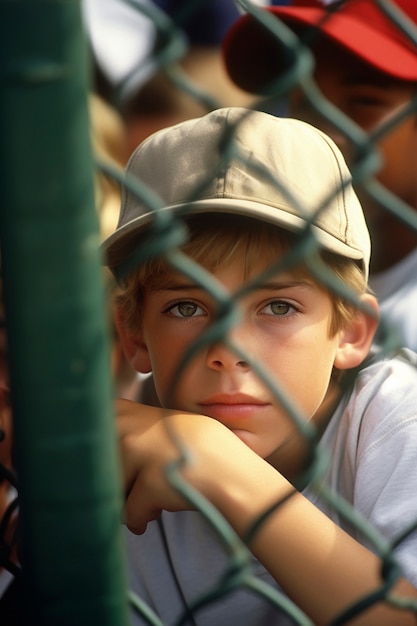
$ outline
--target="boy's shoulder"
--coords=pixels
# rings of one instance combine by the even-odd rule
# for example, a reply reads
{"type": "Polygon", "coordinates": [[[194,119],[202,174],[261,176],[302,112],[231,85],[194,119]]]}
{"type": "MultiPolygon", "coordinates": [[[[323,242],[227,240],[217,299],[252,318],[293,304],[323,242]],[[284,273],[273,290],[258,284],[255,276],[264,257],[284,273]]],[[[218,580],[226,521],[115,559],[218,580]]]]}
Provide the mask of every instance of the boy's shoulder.
{"type": "Polygon", "coordinates": [[[384,380],[395,381],[395,388],[413,386],[417,380],[417,352],[405,347],[394,352],[386,354],[383,350],[375,346],[371,351],[367,358],[360,367],[358,371],[355,386],[360,389],[377,387],[384,380]]]}
{"type": "Polygon", "coordinates": [[[383,470],[406,474],[417,463],[417,359],[417,354],[408,349],[403,349],[395,355],[387,356],[381,353],[373,354],[362,367],[349,390],[345,393],[335,410],[321,438],[320,445],[330,453],[331,465],[330,471],[345,476],[348,471],[347,483],[356,483],[356,475],[360,466],[362,478],[367,477],[365,482],[383,470]]]}
{"type": "Polygon", "coordinates": [[[362,366],[349,390],[345,395],[335,413],[334,417],[343,430],[348,429],[355,439],[375,440],[388,438],[394,433],[414,431],[417,438],[417,353],[407,348],[403,348],[393,355],[386,355],[379,351],[374,351],[362,366]]]}

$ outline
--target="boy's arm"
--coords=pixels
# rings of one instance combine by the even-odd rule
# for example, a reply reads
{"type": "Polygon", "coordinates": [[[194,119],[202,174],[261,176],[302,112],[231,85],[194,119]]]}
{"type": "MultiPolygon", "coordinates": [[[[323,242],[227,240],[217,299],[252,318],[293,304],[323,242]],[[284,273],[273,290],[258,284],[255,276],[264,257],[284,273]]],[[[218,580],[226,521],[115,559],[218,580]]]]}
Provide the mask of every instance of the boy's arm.
{"type": "MultiPolygon", "coordinates": [[[[289,495],[289,499],[270,515],[258,531],[250,548],[292,600],[317,624],[326,624],[361,598],[381,587],[381,560],[353,539],[316,508],[270,465],[246,446],[230,431],[214,419],[192,414],[170,412],[120,400],[118,404],[118,419],[126,492],[125,516],[128,527],[134,532],[143,533],[148,522],[158,516],[163,509],[173,511],[189,509],[190,505],[169,483],[166,477],[166,464],[178,458],[178,448],[171,437],[173,432],[191,454],[182,472],[185,479],[218,509],[242,538],[258,516],[275,503],[289,495]]],[[[372,626],[415,626],[416,620],[414,613],[394,609],[381,602],[361,614],[348,624],[372,626]]],[[[417,599],[417,589],[402,579],[394,589],[398,594],[417,599]]]]}

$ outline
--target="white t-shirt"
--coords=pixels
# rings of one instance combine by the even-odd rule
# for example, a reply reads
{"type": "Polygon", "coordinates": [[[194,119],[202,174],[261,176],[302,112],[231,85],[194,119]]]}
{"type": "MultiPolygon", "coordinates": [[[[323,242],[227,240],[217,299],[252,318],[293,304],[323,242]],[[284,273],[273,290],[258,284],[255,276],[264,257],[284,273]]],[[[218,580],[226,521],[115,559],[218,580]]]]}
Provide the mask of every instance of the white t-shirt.
{"type": "Polygon", "coordinates": [[[405,346],[417,352],[417,249],[398,263],[385,271],[371,276],[369,283],[379,301],[382,321],[380,332],[384,330],[383,325],[385,321],[387,325],[386,333],[394,332],[397,338],[397,345],[405,346]]]}
{"type": "MultiPolygon", "coordinates": [[[[320,444],[329,454],[330,461],[323,477],[324,484],[349,502],[386,541],[393,541],[411,524],[417,520],[417,387],[416,354],[405,350],[402,357],[372,362],[363,369],[356,380],[352,393],[340,403],[322,437],[320,444]]],[[[127,531],[128,559],[131,589],[149,605],[166,625],[174,624],[187,606],[203,594],[213,592],[221,586],[221,578],[227,569],[231,555],[199,512],[163,513],[161,519],[150,523],[144,536],[135,536],[127,531]]],[[[293,623],[264,598],[247,588],[242,587],[224,596],[214,593],[215,598],[185,623],[201,626],[227,626],[231,624],[281,626],[293,623]]],[[[417,530],[415,529],[394,551],[406,577],[417,587],[417,530]]],[[[371,541],[356,530],[319,494],[308,488],[303,493],[337,523],[373,551],[377,551],[371,541]]],[[[257,579],[278,590],[276,583],[262,565],[251,556],[250,564],[257,579]]],[[[136,616],[132,622],[133,626],[146,623],[136,616]]]]}

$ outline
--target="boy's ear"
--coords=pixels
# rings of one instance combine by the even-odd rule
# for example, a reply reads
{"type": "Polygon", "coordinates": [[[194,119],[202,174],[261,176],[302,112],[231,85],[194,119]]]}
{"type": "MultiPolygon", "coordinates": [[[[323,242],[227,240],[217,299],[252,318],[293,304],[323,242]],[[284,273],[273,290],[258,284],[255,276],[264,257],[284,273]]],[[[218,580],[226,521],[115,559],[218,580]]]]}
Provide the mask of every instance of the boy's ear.
{"type": "Polygon", "coordinates": [[[348,327],[341,332],[339,344],[336,353],[334,364],[335,367],[341,370],[349,369],[359,366],[369,353],[379,320],[379,309],[377,301],[375,297],[369,294],[366,294],[361,297],[361,302],[368,307],[370,311],[359,310],[354,319],[349,323],[348,327]]]}
{"type": "Polygon", "coordinates": [[[133,331],[127,328],[124,322],[123,316],[120,310],[116,307],[115,314],[115,323],[126,358],[132,367],[137,371],[143,373],[148,373],[152,371],[148,350],[140,328],[133,331]]]}

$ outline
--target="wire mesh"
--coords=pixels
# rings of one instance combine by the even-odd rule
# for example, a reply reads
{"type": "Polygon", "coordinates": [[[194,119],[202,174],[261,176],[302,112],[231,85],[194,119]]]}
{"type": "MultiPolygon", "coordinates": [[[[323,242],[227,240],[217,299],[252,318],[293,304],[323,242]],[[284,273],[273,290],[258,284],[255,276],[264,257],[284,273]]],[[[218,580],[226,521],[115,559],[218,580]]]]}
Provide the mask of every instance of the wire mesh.
{"type": "MultiPolygon", "coordinates": [[[[256,282],[246,286],[244,291],[227,296],[204,270],[180,251],[188,235],[183,222],[187,217],[187,209],[169,214],[160,212],[161,200],[137,180],[123,174],[110,163],[99,161],[95,164],[102,173],[124,185],[154,212],[151,238],[138,249],[118,278],[155,256],[163,256],[169,264],[201,286],[216,300],[218,312],[216,322],[193,344],[181,363],[171,384],[171,394],[192,360],[205,346],[221,342],[247,362],[284,407],[309,447],[309,462],[303,473],[297,477],[296,487],[301,490],[307,487],[326,501],[352,529],[353,535],[363,537],[381,559],[381,583],[379,588],[350,607],[334,619],[333,624],[347,623],[382,598],[417,614],[416,601],[396,597],[391,590],[402,573],[393,552],[405,538],[417,532],[417,519],[398,533],[393,541],[386,540],[351,503],[340,497],[325,481],[329,451],[320,445],[320,434],[298,411],[294,399],[287,397],[280,385],[261,363],[255,361],[240,347],[229,342],[228,334],[237,322],[237,307],[241,298],[256,286],[256,282]]],[[[256,99],[251,108],[272,111],[281,107],[291,90],[298,88],[312,108],[349,140],[354,156],[350,164],[353,182],[361,187],[380,207],[417,233],[417,218],[414,207],[408,205],[378,182],[376,176],[383,165],[377,145],[404,120],[416,115],[417,107],[417,94],[407,106],[371,132],[366,132],[324,98],[314,79],[314,61],[308,45],[278,20],[247,0],[239,0],[237,4],[254,17],[279,44],[289,62],[285,71],[268,84],[267,94],[256,99]]],[[[261,581],[253,569],[249,546],[272,510],[266,511],[248,531],[244,541],[239,538],[219,512],[184,480],[182,470],[192,454],[173,431],[172,435],[178,448],[178,460],[167,468],[168,479],[204,517],[229,555],[227,569],[211,588],[186,608],[175,624],[199,623],[200,610],[210,604],[220,601],[233,590],[242,589],[257,595],[290,617],[294,624],[312,624],[311,620],[280,590],[261,581]]],[[[127,5],[142,13],[153,22],[157,33],[158,46],[151,59],[144,60],[165,75],[175,89],[196,100],[203,109],[209,111],[222,105],[221,101],[192,80],[178,64],[188,48],[180,17],[195,11],[204,3],[186,2],[175,20],[156,7],[133,0],[125,0],[127,5]]],[[[357,303],[354,294],[318,263],[317,244],[311,230],[307,228],[295,249],[270,271],[274,272],[304,261],[315,278],[327,287],[347,299],[357,303]]],[[[12,549],[6,530],[17,506],[14,499],[5,510],[0,528],[0,564],[16,575],[18,567],[9,560],[12,549]]],[[[417,51],[417,29],[405,21],[390,1],[376,0],[377,4],[409,39],[417,51]]],[[[131,590],[125,589],[132,607],[143,622],[159,626],[165,623],[148,604],[131,590]]],[[[400,349],[399,329],[383,318],[381,324],[381,348],[386,355],[400,349]]],[[[121,84],[115,86],[112,95],[114,104],[120,108],[136,77],[143,75],[143,66],[137,66],[121,84]]],[[[2,480],[18,489],[18,484],[12,468],[0,466],[2,480]]],[[[233,137],[225,137],[224,147],[226,159],[237,152],[233,137]]],[[[359,372],[355,370],[345,383],[347,392],[352,388],[359,372]]],[[[336,3],[328,17],[330,21],[343,3],[336,3]]],[[[83,568],[83,555],[79,555],[79,568],[83,568]]],[[[273,509],[281,507],[284,502],[278,501],[273,509]]],[[[44,156],[39,145],[39,160],[44,156]]],[[[9,175],[19,176],[19,171],[9,175]]]]}

